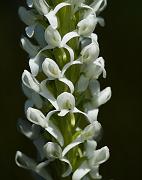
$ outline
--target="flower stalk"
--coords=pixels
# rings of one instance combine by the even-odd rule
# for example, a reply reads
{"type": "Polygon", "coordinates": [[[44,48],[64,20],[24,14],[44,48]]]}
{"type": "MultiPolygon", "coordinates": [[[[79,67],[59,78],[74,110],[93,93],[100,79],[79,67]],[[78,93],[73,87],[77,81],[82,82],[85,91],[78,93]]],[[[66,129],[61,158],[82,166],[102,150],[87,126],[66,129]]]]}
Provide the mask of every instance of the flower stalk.
{"type": "Polygon", "coordinates": [[[99,110],[98,108],[109,100],[111,96],[111,90],[110,86],[100,91],[100,84],[98,78],[102,75],[105,79],[106,75],[104,59],[98,55],[100,51],[97,36],[94,32],[97,24],[104,25],[104,20],[99,15],[102,10],[106,7],[106,0],[66,0],[56,0],[52,1],[46,0],[27,0],[27,10],[24,6],[19,8],[19,14],[21,19],[26,25],[25,32],[27,36],[20,39],[24,50],[29,54],[29,63],[30,71],[24,70],[22,77],[22,88],[24,93],[27,97],[25,104],[25,110],[26,120],[20,119],[18,122],[19,129],[26,137],[30,138],[37,149],[38,156],[33,160],[20,151],[17,151],[15,159],[18,166],[35,172],[41,178],[48,180],[67,179],[78,180],[101,179],[102,177],[99,173],[99,166],[109,159],[109,150],[107,146],[97,150],[97,142],[101,133],[102,126],[97,119],[99,110]]]}

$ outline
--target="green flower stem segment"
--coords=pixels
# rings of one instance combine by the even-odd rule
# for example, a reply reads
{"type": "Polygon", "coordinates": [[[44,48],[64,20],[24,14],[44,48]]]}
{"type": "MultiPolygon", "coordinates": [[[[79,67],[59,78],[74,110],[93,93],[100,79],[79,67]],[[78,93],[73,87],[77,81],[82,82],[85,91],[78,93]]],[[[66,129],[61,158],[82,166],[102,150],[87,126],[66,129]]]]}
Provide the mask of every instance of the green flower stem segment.
{"type": "Polygon", "coordinates": [[[58,180],[62,179],[71,180],[82,180],[101,179],[102,177],[99,173],[99,166],[109,158],[109,150],[106,146],[100,149],[96,149],[99,137],[101,133],[101,125],[97,119],[99,111],[99,107],[107,102],[111,96],[111,88],[107,86],[104,90],[100,90],[100,84],[98,80],[100,76],[106,77],[105,62],[103,58],[99,56],[100,50],[98,42],[98,38],[95,32],[96,24],[104,25],[104,20],[98,16],[107,4],[106,0],[56,0],[52,1],[48,0],[26,0],[28,8],[22,7],[19,8],[19,15],[21,19],[26,25],[25,31],[26,37],[21,37],[21,43],[24,50],[29,54],[29,65],[30,71],[24,70],[22,77],[22,89],[27,98],[25,105],[25,111],[26,119],[19,119],[18,124],[19,130],[28,138],[32,140],[37,150],[38,155],[35,160],[27,156],[21,152],[17,151],[15,159],[18,166],[35,172],[39,178],[47,180],[58,180]]]}

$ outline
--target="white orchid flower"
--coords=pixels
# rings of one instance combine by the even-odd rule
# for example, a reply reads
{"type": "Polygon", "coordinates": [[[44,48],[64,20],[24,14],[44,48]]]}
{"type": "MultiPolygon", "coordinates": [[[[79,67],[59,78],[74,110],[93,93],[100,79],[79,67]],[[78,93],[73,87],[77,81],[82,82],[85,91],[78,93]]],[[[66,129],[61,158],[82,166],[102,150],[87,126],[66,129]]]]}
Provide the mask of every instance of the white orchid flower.
{"type": "Polygon", "coordinates": [[[51,121],[49,121],[47,122],[46,118],[42,112],[40,110],[32,108],[28,108],[27,113],[27,119],[31,122],[42,127],[43,128],[57,140],[62,147],[64,143],[64,140],[62,135],[58,127],[51,121]]]}
{"type": "Polygon", "coordinates": [[[98,137],[98,133],[99,134],[101,129],[101,125],[98,121],[94,121],[94,122],[88,125],[75,140],[65,147],[62,154],[64,156],[72,149],[80,144],[81,144],[88,140],[98,137]]]}
{"type": "Polygon", "coordinates": [[[98,81],[96,80],[91,80],[89,86],[92,96],[91,103],[93,108],[97,108],[102,105],[106,103],[106,102],[110,100],[111,96],[111,88],[109,87],[105,88],[104,90],[100,91],[100,85],[98,81]]]}
{"type": "Polygon", "coordinates": [[[84,36],[90,36],[93,32],[97,24],[97,19],[95,15],[91,14],[86,17],[86,18],[82,20],[77,24],[78,28],[78,34],[84,36]]]}
{"type": "Polygon", "coordinates": [[[89,173],[92,179],[99,179],[103,178],[99,175],[99,165],[107,161],[109,157],[109,150],[106,146],[98,150],[96,150],[97,144],[94,140],[88,140],[86,143],[86,149],[85,156],[87,160],[84,160],[81,164],[76,170],[73,174],[72,179],[75,180],[79,180],[81,179],[89,173]]]}
{"type": "MultiPolygon", "coordinates": [[[[43,97],[45,98],[56,108],[58,107],[57,104],[56,100],[52,94],[48,89],[46,85],[47,84],[47,80],[45,80],[40,83],[36,80],[36,79],[31,73],[26,70],[25,70],[22,75],[22,81],[25,86],[39,94],[43,97]]],[[[32,107],[32,102],[31,105],[32,107]]]]}
{"type": "Polygon", "coordinates": [[[87,115],[87,114],[81,111],[75,107],[75,100],[74,96],[71,93],[65,92],[61,94],[57,97],[56,104],[57,102],[57,107],[54,106],[56,109],[49,112],[46,117],[46,121],[49,122],[50,122],[50,119],[52,115],[58,112],[59,112],[58,115],[59,116],[63,117],[64,116],[68,114],[69,113],[79,113],[85,116],[86,118],[89,122],[91,121],[87,115]]]}
{"type": "Polygon", "coordinates": [[[58,64],[57,66],[56,62],[49,58],[46,58],[42,64],[42,68],[44,73],[45,73],[48,78],[48,80],[53,80],[57,79],[62,82],[66,84],[70,89],[71,93],[75,92],[74,91],[74,86],[72,82],[66,78],[64,74],[65,74],[66,70],[72,65],[76,64],[80,64],[80,62],[78,61],[73,61],[72,63],[68,63],[63,67],[62,71],[60,70],[58,64]]]}
{"type": "Polygon", "coordinates": [[[16,154],[15,158],[16,164],[20,167],[24,168],[25,169],[31,170],[35,172],[41,176],[42,177],[46,179],[48,178],[48,180],[53,180],[49,173],[48,172],[46,168],[46,166],[52,161],[50,160],[44,162],[38,163],[21,152],[19,151],[17,151],[16,154]]]}
{"type": "Polygon", "coordinates": [[[95,42],[93,42],[90,44],[84,47],[81,52],[81,62],[85,63],[87,63],[85,64],[90,63],[94,61],[98,58],[100,50],[99,51],[99,46],[97,42],[93,41],[95,42]]]}
{"type": "Polygon", "coordinates": [[[68,176],[70,175],[72,171],[72,167],[69,161],[66,157],[62,156],[62,150],[60,146],[56,143],[51,142],[47,142],[49,143],[45,144],[43,148],[44,148],[44,152],[46,157],[50,159],[58,159],[62,162],[66,164],[68,167],[67,169],[62,175],[63,178],[68,176]]]}
{"type": "Polygon", "coordinates": [[[71,39],[79,36],[77,32],[73,31],[68,33],[61,39],[61,37],[58,31],[57,30],[52,28],[52,26],[48,26],[48,27],[45,31],[45,39],[48,44],[47,46],[42,49],[37,53],[35,57],[31,58],[30,57],[30,61],[33,66],[31,66],[31,67],[35,73],[32,75],[36,76],[38,72],[36,68],[36,70],[33,69],[37,67],[37,63],[35,62],[39,62],[39,60],[41,57],[41,53],[46,50],[53,49],[57,47],[59,48],[63,48],[67,49],[68,53],[69,51],[70,57],[70,62],[73,62],[74,60],[74,53],[71,47],[69,47],[66,43],[71,40],[71,39]]]}

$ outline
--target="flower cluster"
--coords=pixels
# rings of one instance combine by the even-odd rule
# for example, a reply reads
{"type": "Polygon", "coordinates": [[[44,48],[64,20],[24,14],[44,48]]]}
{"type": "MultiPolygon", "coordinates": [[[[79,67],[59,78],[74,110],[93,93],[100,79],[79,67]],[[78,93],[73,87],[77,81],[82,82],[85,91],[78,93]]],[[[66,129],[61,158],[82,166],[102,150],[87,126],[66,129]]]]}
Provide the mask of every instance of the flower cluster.
{"type": "Polygon", "coordinates": [[[22,77],[22,88],[24,93],[28,99],[25,103],[25,112],[27,120],[20,119],[18,122],[19,129],[24,135],[32,140],[38,152],[36,160],[30,158],[18,150],[15,158],[18,166],[33,171],[46,180],[63,179],[65,178],[75,180],[101,179],[99,172],[99,166],[109,158],[109,150],[106,146],[97,150],[97,142],[101,132],[101,125],[97,120],[99,106],[107,102],[111,96],[111,89],[108,87],[101,91],[98,79],[102,74],[105,79],[106,75],[104,59],[99,56],[99,47],[97,35],[94,32],[97,24],[104,25],[104,20],[97,15],[106,7],[106,0],[69,0],[65,1],[57,0],[52,1],[46,0],[27,0],[28,9],[21,7],[19,9],[19,14],[22,21],[27,25],[25,29],[26,36],[21,38],[21,43],[24,49],[29,55],[29,63],[30,71],[24,70],[22,77]]]}

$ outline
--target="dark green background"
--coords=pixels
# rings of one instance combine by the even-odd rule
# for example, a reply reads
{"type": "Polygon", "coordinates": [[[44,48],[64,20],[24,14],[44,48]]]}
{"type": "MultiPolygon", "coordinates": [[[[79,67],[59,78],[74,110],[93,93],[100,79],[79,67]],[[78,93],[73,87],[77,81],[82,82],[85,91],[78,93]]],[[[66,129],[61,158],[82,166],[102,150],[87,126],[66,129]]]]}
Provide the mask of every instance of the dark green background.
{"type": "MultiPolygon", "coordinates": [[[[100,144],[109,146],[111,154],[110,160],[102,166],[101,171],[104,176],[104,180],[142,180],[142,134],[142,63],[142,0],[109,0],[107,10],[102,14],[106,20],[106,28],[97,28],[101,50],[101,55],[105,58],[108,75],[106,80],[102,80],[102,87],[110,85],[112,87],[113,95],[110,102],[100,108],[99,120],[102,124],[104,129],[104,136],[100,144]]],[[[30,155],[32,154],[33,150],[32,143],[16,131],[16,124],[17,118],[23,116],[23,106],[25,98],[22,94],[20,84],[21,74],[28,64],[27,54],[19,47],[19,40],[24,28],[23,23],[18,19],[17,10],[18,6],[23,2],[20,0],[12,0],[10,1],[2,1],[0,7],[0,79],[1,101],[0,140],[0,180],[30,180],[31,178],[29,173],[17,167],[14,162],[14,158],[16,150],[21,150],[30,155]]]]}

